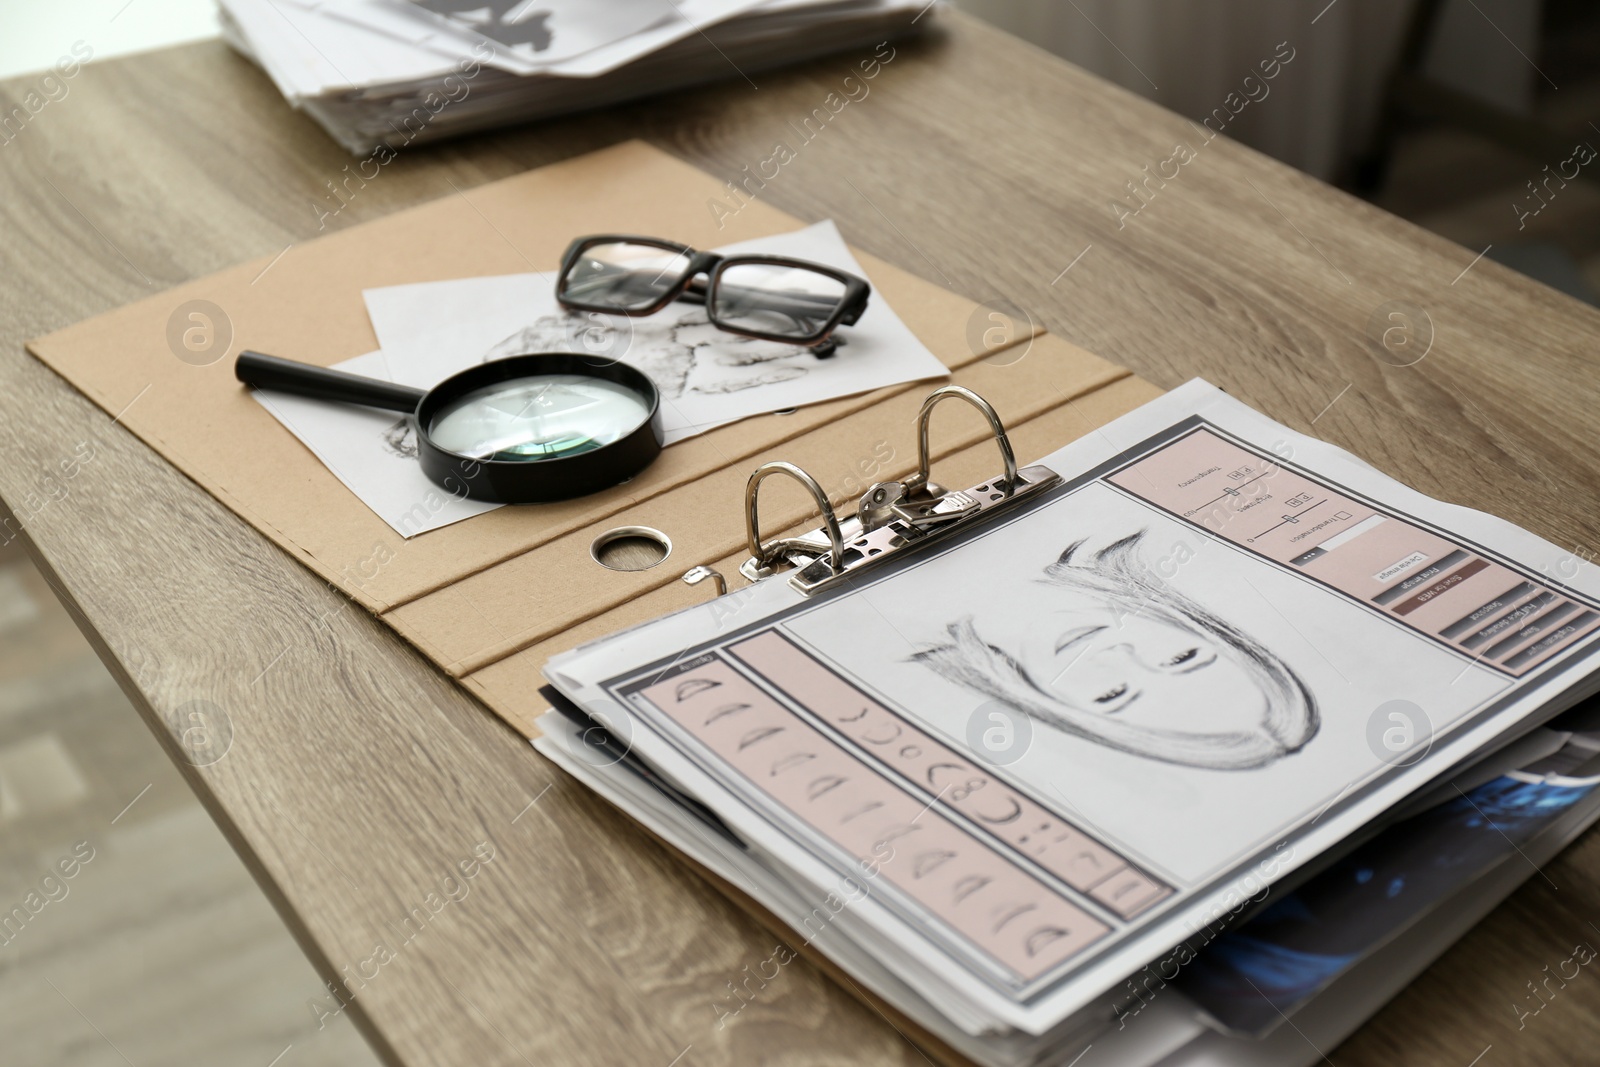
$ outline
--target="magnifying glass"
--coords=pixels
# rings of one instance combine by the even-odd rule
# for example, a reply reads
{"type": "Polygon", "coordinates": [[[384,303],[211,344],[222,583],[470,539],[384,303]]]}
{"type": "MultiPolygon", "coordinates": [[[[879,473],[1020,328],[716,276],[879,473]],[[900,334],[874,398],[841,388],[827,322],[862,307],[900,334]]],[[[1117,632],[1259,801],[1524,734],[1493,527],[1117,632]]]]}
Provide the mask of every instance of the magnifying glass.
{"type": "Polygon", "coordinates": [[[424,390],[245,350],[236,358],[236,377],[246,384],[315,398],[410,413],[424,474],[451,493],[489,502],[514,504],[561,500],[596,492],[629,479],[654,461],[663,444],[658,389],[646,375],[629,365],[574,353],[546,353],[510,357],[476,365],[424,390]]]}

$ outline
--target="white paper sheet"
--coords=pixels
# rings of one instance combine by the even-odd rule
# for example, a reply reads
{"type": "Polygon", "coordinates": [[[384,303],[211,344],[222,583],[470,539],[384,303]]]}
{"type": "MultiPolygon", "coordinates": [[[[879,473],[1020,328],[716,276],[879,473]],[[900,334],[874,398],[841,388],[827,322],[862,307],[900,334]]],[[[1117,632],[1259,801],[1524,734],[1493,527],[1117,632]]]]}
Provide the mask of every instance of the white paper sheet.
{"type": "Polygon", "coordinates": [[[540,0],[535,4],[522,0],[487,0],[474,9],[458,0],[410,0],[408,5],[449,26],[470,47],[484,40],[495,48],[497,55],[507,54],[525,63],[530,70],[556,69],[564,62],[640,35],[643,30],[684,22],[691,33],[694,25],[714,22],[760,5],[764,0],[688,0],[682,4],[669,0],[609,0],[605,4],[589,0],[540,0]]]}
{"type": "MultiPolygon", "coordinates": [[[[478,61],[513,73],[588,76],[615,69],[705,27],[769,4],[771,0],[625,0],[601,4],[591,0],[545,0],[539,4],[482,3],[474,7],[442,0],[270,0],[275,4],[289,4],[303,14],[296,25],[334,23],[369,41],[376,37],[401,58],[407,49],[415,55],[411,67],[439,59],[478,61]]],[[[320,43],[343,41],[334,30],[312,31],[320,43]]],[[[397,64],[390,81],[410,77],[404,62],[397,64]]],[[[226,0],[232,7],[265,0],[226,0]]],[[[334,43],[335,57],[345,55],[349,48],[334,43]]],[[[365,87],[373,82],[350,80],[352,86],[365,87]]]]}
{"type": "MultiPolygon", "coordinates": [[[[253,397],[310,449],[360,499],[403,537],[410,537],[500,507],[454,495],[426,478],[416,457],[416,444],[408,416],[364,407],[305,398],[281,392],[253,389],[253,397]]],[[[372,352],[334,365],[335,369],[364,376],[391,380],[381,352],[372,352]]]]}
{"type": "MultiPolygon", "coordinates": [[[[948,375],[948,371],[875,291],[860,321],[835,333],[841,345],[833,357],[821,360],[803,347],[739,337],[708,324],[704,307],[681,302],[645,319],[565,311],[554,301],[554,274],[526,273],[370,289],[364,293],[370,317],[395,380],[425,388],[466,367],[490,359],[538,351],[576,351],[617,358],[647,372],[661,389],[663,422],[669,444],[741,418],[814,403],[897,384],[948,375]]],[[[796,232],[726,246],[721,252],[778,254],[812,260],[864,276],[831,220],[796,232]]]]}
{"type": "Polygon", "coordinates": [[[458,70],[459,61],[424,39],[411,44],[390,36],[372,33],[360,26],[331,16],[310,0],[218,0],[250,42],[252,52],[285,97],[293,104],[328,93],[388,84],[416,82],[441,77],[458,70]]]}

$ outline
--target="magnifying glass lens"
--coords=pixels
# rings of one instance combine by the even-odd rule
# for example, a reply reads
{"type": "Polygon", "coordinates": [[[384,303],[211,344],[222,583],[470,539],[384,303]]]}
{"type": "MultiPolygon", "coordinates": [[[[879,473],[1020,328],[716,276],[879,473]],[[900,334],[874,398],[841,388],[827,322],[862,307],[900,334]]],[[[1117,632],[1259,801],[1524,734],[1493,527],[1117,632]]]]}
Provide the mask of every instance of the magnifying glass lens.
{"type": "Polygon", "coordinates": [[[623,384],[577,374],[550,374],[508,380],[467,393],[445,405],[433,419],[428,434],[438,446],[451,452],[483,460],[535,462],[581,454],[613,443],[639,427],[652,414],[647,399],[623,384]]]}

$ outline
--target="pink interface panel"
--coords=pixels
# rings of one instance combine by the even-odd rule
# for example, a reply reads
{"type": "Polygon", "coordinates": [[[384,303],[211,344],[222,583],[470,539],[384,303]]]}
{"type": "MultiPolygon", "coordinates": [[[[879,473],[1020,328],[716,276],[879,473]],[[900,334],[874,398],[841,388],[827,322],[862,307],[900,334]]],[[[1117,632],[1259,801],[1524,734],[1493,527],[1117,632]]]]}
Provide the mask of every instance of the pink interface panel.
{"type": "Polygon", "coordinates": [[[1593,632],[1600,623],[1600,614],[1589,604],[1543,585],[1391,513],[1382,512],[1206,430],[1199,428],[1105,479],[1136,497],[1259,555],[1293,567],[1327,587],[1382,611],[1391,619],[1508,674],[1520,677],[1593,632]]]}
{"type": "Polygon", "coordinates": [[[682,669],[637,691],[774,803],[860,863],[857,882],[889,884],[932,919],[1024,983],[1043,977],[1110,932],[1110,927],[1074,898],[1073,889],[1122,919],[1132,918],[1172,892],[1102,844],[994,776],[992,772],[876,702],[776,630],[765,630],[691,662],[682,669]],[[826,732],[768,690],[768,686],[832,729],[826,732]],[[918,784],[916,792],[898,783],[896,777],[918,784]],[[1067,890],[1035,871],[1053,875],[1067,890]]]}

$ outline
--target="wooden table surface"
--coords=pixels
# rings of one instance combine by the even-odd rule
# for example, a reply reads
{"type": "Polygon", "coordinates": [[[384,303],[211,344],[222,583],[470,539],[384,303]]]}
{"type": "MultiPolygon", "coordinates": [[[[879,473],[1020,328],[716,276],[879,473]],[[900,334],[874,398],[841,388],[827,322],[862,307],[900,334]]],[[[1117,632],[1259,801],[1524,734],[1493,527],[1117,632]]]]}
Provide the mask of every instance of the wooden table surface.
{"type": "MultiPolygon", "coordinates": [[[[23,351],[24,340],[197,276],[316,237],[325,188],[351,161],[311,121],[287,108],[263,74],[215,42],[88,65],[0,151],[0,490],[45,571],[317,965],[383,1058],[398,1065],[924,1063],[883,1019],[799,961],[725,1026],[717,1023],[731,983],[772,953],[772,939],[668,853],[557,772],[383,626],[345,603],[23,351]],[[173,737],[195,699],[222,709],[233,741],[224,759],[193,767],[173,737]],[[461,897],[404,924],[475,849],[493,851],[461,897]],[[86,438],[96,454],[66,483],[53,475],[86,438]],[[293,668],[253,681],[281,653],[293,668]]],[[[1202,375],[1276,419],[1336,442],[1427,493],[1501,513],[1587,558],[1600,549],[1600,382],[1593,370],[1597,312],[1221,138],[1205,144],[1188,123],[1016,40],[954,15],[936,37],[902,45],[865,100],[849,105],[761,194],[804,219],[834,218],[858,246],[976,299],[1006,297],[1053,331],[1166,387],[1202,375]],[[1182,142],[1196,154],[1130,218],[1112,208],[1182,142]],[[1406,303],[1417,331],[1380,340],[1394,301],[1406,303]]],[[[1323,1050],[1337,1064],[1585,1063],[1600,1038],[1600,980],[1578,978],[1519,1030],[1515,1004],[1580,942],[1600,943],[1600,835],[1590,835],[1547,868],[1341,1048],[1323,1050]]],[[[725,178],[758,161],[849,72],[847,55],[642,104],[404,153],[327,224],[334,229],[637,135],[725,178]]],[[[21,77],[0,85],[7,112],[33,85],[21,77]]],[[[1296,49],[1318,47],[1310,19],[1296,49]]]]}

